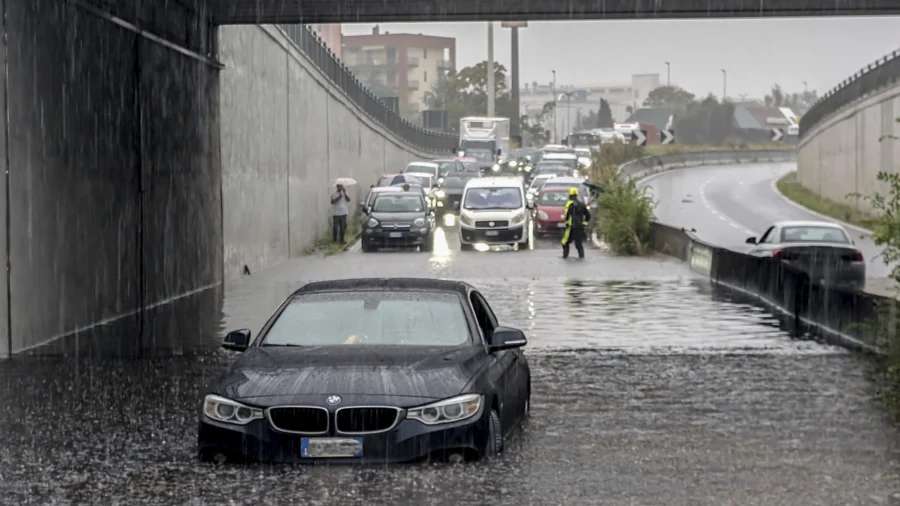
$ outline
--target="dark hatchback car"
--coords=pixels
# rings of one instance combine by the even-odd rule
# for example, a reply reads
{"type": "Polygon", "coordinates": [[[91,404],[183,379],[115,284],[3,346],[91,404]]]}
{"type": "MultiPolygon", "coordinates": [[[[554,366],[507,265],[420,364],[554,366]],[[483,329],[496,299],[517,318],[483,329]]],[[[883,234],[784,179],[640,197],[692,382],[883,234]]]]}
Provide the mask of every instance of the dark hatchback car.
{"type": "Polygon", "coordinates": [[[367,218],[363,226],[361,241],[362,252],[369,252],[382,248],[409,247],[419,247],[424,251],[432,251],[433,247],[435,224],[434,214],[420,190],[411,188],[407,191],[381,193],[375,196],[374,202],[367,211],[367,218]]]}
{"type": "Polygon", "coordinates": [[[463,282],[428,279],[369,279],[311,282],[289,296],[253,340],[248,329],[228,333],[222,347],[244,353],[206,390],[199,411],[199,458],[207,462],[250,461],[297,463],[361,463],[378,464],[423,460],[472,460],[501,453],[505,438],[530,412],[531,372],[522,348],[527,340],[520,330],[499,326],[491,307],[475,288],[463,282]]]}
{"type": "Polygon", "coordinates": [[[479,177],[479,173],[465,172],[454,172],[446,175],[434,193],[435,203],[435,212],[438,219],[448,213],[457,213],[459,208],[465,186],[469,180],[479,177]]]}

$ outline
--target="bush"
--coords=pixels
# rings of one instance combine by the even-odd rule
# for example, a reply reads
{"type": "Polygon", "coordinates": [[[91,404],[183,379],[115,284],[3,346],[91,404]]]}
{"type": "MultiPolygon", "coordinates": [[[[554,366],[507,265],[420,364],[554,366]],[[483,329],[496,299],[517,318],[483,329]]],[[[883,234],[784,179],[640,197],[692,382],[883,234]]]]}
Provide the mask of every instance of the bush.
{"type": "Polygon", "coordinates": [[[654,203],[646,188],[638,186],[634,180],[615,173],[603,183],[604,191],[598,199],[597,231],[605,240],[613,252],[622,255],[642,255],[646,253],[650,238],[651,222],[654,218],[653,213],[654,203]]]}

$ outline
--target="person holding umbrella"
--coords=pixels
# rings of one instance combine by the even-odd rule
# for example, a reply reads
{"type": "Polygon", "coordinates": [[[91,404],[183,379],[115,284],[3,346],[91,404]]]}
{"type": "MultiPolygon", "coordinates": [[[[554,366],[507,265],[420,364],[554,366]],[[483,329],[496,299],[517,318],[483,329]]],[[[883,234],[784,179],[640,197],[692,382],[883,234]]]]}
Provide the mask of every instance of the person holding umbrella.
{"type": "Polygon", "coordinates": [[[346,178],[339,178],[336,183],[336,191],[331,194],[332,213],[333,221],[333,242],[338,243],[345,244],[345,234],[347,226],[348,208],[347,204],[351,201],[346,191],[344,183],[346,178]]]}

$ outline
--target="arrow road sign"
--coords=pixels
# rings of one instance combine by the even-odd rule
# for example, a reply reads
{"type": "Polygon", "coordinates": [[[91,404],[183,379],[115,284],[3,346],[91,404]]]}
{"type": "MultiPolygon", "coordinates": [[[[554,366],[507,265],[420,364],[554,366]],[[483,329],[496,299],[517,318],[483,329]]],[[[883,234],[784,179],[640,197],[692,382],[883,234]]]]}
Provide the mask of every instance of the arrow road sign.
{"type": "Polygon", "coordinates": [[[784,135],[782,129],[778,128],[774,128],[773,127],[772,132],[771,140],[775,142],[780,141],[783,137],[784,135]]]}
{"type": "Polygon", "coordinates": [[[646,141],[646,131],[642,130],[632,130],[632,135],[636,146],[641,146],[645,145],[646,141]]]}
{"type": "Polygon", "coordinates": [[[673,143],[675,140],[674,131],[670,130],[662,130],[660,132],[661,140],[661,144],[666,145],[673,143]]]}

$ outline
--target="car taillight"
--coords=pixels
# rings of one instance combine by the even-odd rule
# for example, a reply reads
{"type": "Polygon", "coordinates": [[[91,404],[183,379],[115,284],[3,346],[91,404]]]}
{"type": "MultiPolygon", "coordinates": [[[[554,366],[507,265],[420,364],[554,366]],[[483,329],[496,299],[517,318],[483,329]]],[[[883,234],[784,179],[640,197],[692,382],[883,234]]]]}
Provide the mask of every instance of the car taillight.
{"type": "Polygon", "coordinates": [[[777,249],[779,250],[774,250],[772,254],[773,258],[782,260],[786,258],[786,254],[783,250],[777,249]]]}
{"type": "Polygon", "coordinates": [[[850,258],[851,261],[859,261],[859,262],[863,261],[863,257],[862,253],[858,250],[856,250],[851,253],[850,258]]]}

